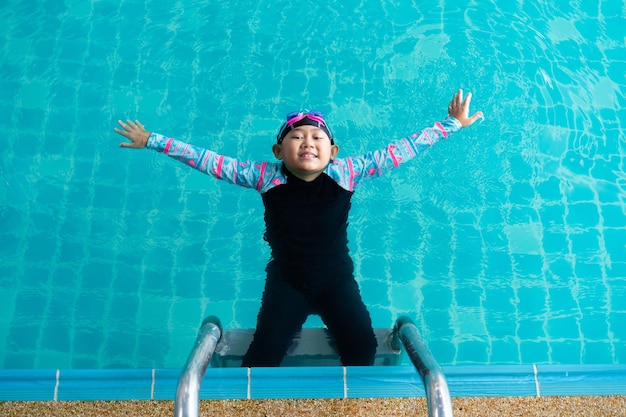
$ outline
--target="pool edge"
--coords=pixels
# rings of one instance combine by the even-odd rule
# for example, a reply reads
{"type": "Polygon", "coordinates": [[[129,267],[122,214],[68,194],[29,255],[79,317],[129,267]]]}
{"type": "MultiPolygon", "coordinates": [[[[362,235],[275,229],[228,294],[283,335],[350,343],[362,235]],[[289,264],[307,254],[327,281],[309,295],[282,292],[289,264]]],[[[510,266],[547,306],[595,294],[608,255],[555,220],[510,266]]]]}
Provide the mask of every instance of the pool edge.
{"type": "MultiPolygon", "coordinates": [[[[327,367],[229,368],[208,368],[199,397],[203,400],[246,399],[269,399],[378,398],[424,397],[424,389],[418,374],[411,366],[345,367],[327,367]]],[[[443,366],[452,397],[551,396],[571,396],[626,395],[626,365],[469,365],[465,366],[443,366]]],[[[55,401],[98,400],[173,400],[181,369],[93,369],[17,370],[0,370],[0,401],[55,401]]]]}

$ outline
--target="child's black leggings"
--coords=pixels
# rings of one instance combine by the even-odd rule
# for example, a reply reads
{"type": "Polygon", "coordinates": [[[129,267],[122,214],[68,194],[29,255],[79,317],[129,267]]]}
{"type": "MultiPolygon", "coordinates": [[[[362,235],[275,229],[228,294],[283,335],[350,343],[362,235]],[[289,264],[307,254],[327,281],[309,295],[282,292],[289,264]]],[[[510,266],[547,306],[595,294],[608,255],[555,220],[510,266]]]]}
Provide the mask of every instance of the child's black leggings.
{"type": "Polygon", "coordinates": [[[300,329],[310,314],[319,314],[335,341],[341,361],[344,366],[373,366],[377,344],[373,330],[370,316],[362,300],[358,286],[351,273],[336,274],[333,278],[324,273],[326,285],[315,285],[314,275],[300,270],[298,281],[293,283],[293,272],[288,273],[270,262],[267,269],[268,273],[261,305],[257,320],[257,326],[252,343],[243,359],[242,367],[263,367],[278,366],[285,355],[293,337],[300,329]]]}

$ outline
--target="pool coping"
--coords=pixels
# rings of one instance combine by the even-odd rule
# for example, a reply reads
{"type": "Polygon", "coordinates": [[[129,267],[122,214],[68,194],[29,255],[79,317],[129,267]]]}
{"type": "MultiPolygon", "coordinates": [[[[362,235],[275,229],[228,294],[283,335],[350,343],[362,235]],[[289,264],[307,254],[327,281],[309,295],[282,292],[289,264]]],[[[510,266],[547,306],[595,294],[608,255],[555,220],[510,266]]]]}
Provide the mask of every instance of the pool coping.
{"type": "MultiPolygon", "coordinates": [[[[322,367],[236,368],[208,368],[202,384],[200,399],[287,399],[423,397],[425,393],[420,377],[413,366],[389,366],[355,367],[328,366],[322,367]]],[[[442,366],[452,397],[554,396],[626,395],[626,365],[470,365],[466,366],[442,366]]],[[[18,370],[0,370],[0,401],[143,400],[173,400],[181,369],[72,369],[18,370]]]]}

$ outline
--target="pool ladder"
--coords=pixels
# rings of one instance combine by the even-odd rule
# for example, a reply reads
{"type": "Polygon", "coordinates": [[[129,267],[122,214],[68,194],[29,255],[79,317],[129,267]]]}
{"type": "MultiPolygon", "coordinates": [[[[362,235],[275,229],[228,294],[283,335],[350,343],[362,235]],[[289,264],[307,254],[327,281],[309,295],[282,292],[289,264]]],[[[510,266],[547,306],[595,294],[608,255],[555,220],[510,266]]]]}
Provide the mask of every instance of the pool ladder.
{"type": "Polygon", "coordinates": [[[416,326],[410,318],[403,316],[398,319],[394,328],[394,338],[392,341],[392,348],[401,349],[400,343],[403,345],[411,361],[419,373],[425,388],[428,412],[428,417],[453,417],[451,398],[446,380],[443,371],[434,358],[420,334],[416,326]]]}
{"type": "Polygon", "coordinates": [[[178,381],[174,406],[174,417],[197,417],[199,414],[199,397],[202,380],[218,343],[222,334],[221,325],[219,319],[214,316],[209,316],[202,323],[195,343],[191,351],[178,381]]]}
{"type": "MultiPolygon", "coordinates": [[[[391,342],[391,348],[400,351],[404,347],[410,359],[419,373],[425,388],[428,412],[428,417],[453,417],[452,404],[446,380],[441,368],[432,355],[412,320],[407,317],[400,317],[394,327],[391,342]]],[[[199,397],[201,385],[203,378],[222,335],[222,329],[219,319],[214,316],[209,316],[202,323],[195,343],[179,378],[174,405],[174,417],[197,417],[199,413],[199,397]]]]}

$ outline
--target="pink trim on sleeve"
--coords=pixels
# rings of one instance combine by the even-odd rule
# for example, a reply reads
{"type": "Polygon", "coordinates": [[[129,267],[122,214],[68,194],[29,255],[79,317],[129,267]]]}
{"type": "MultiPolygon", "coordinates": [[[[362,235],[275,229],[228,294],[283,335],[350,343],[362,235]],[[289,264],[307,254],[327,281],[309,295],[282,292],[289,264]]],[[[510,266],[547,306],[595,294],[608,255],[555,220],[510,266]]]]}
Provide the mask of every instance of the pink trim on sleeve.
{"type": "Polygon", "coordinates": [[[435,125],[436,127],[440,129],[444,138],[447,138],[447,132],[444,127],[440,122],[436,122],[435,125]]]}
{"type": "Polygon", "coordinates": [[[399,162],[394,153],[396,146],[392,144],[390,144],[387,148],[389,155],[391,156],[394,167],[398,167],[399,166],[399,162]]]}
{"type": "Polygon", "coordinates": [[[349,157],[347,160],[349,175],[348,191],[353,191],[354,187],[354,182],[355,174],[353,165],[352,161],[349,157]]]}
{"type": "Polygon", "coordinates": [[[220,155],[218,158],[218,161],[215,173],[216,174],[216,178],[219,179],[221,178],[222,169],[224,158],[225,157],[220,155]]]}
{"type": "Polygon", "coordinates": [[[173,138],[169,138],[167,141],[163,152],[166,154],[168,154],[170,150],[170,148],[174,140],[173,138]]]}
{"type": "Polygon", "coordinates": [[[266,162],[262,162],[259,174],[259,178],[257,184],[257,191],[261,191],[263,183],[263,179],[265,172],[267,163],[266,162]]]}

